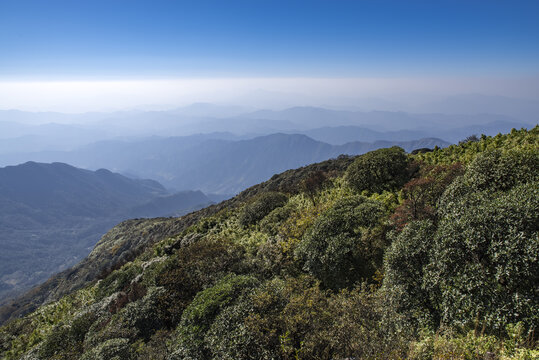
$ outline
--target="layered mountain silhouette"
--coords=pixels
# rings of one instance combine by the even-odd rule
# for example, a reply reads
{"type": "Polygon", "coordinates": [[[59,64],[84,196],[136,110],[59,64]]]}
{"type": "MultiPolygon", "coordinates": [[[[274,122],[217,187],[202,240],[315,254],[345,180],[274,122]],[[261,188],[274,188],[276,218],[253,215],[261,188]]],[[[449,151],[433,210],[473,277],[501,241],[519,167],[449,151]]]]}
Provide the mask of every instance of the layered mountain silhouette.
{"type": "Polygon", "coordinates": [[[142,178],[153,178],[168,188],[179,190],[200,190],[206,193],[235,194],[248,187],[265,180],[279,172],[336,157],[342,154],[356,155],[380,148],[397,145],[409,151],[419,148],[445,147],[450,144],[440,139],[430,138],[406,141],[351,142],[341,145],[333,145],[313,139],[304,135],[279,133],[245,140],[235,140],[213,139],[203,135],[162,138],[156,137],[130,141],[120,141],[114,140],[95,143],[70,152],[43,152],[31,154],[20,154],[20,159],[11,157],[11,161],[17,161],[29,157],[33,160],[45,162],[60,161],[84,168],[93,169],[104,168],[142,178]]]}
{"type": "Polygon", "coordinates": [[[515,99],[461,96],[447,99],[440,103],[427,106],[429,113],[415,113],[399,111],[360,111],[355,108],[344,110],[307,106],[292,107],[281,110],[257,110],[236,106],[224,106],[200,103],[169,110],[136,110],[96,113],[66,114],[51,112],[29,112],[13,110],[0,110],[0,154],[45,151],[68,151],[94,142],[119,138],[158,136],[164,137],[203,134],[214,138],[253,137],[282,132],[289,133],[305,134],[317,140],[339,145],[347,142],[358,141],[372,142],[378,140],[413,140],[425,137],[436,137],[455,143],[462,139],[462,134],[469,135],[470,127],[479,134],[494,135],[500,132],[506,132],[513,128],[529,127],[537,124],[533,111],[538,103],[515,99]],[[340,127],[346,127],[352,131],[338,132],[340,127]],[[327,137],[323,135],[329,129],[331,135],[327,137]],[[488,107],[489,102],[498,105],[488,107]]]}
{"type": "Polygon", "coordinates": [[[87,254],[108,228],[125,219],[135,217],[150,217],[179,215],[212,203],[202,192],[185,192],[171,195],[161,184],[153,180],[136,180],[102,169],[95,171],[84,170],[62,163],[47,164],[32,162],[28,162],[20,165],[0,168],[0,256],[0,299],[8,295],[44,280],[51,274],[74,264],[87,254]]]}

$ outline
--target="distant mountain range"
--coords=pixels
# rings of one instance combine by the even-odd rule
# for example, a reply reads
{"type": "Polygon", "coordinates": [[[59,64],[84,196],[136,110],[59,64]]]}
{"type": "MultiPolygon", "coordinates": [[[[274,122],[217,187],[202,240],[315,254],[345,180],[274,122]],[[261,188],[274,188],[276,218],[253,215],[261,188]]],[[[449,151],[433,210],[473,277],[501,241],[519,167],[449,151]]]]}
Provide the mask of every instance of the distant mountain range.
{"type": "Polygon", "coordinates": [[[491,114],[480,112],[492,98],[464,96],[447,99],[431,106],[432,113],[420,114],[395,111],[360,111],[352,106],[346,110],[303,106],[277,110],[256,110],[247,107],[214,105],[201,103],[165,111],[136,110],[98,113],[68,114],[49,112],[0,111],[0,166],[23,164],[0,169],[0,244],[4,250],[0,255],[0,298],[45,279],[50,274],[72,265],[88,252],[105,230],[122,220],[129,218],[179,215],[211,202],[218,202],[250,186],[269,179],[275,173],[336,157],[342,154],[357,155],[379,148],[397,145],[409,151],[419,148],[445,147],[472,134],[493,134],[523,127],[530,128],[538,122],[529,116],[537,103],[501,98],[491,114]],[[458,113],[459,108],[467,109],[469,114],[458,113]],[[441,109],[447,114],[436,113],[441,109]]]}
{"type": "Polygon", "coordinates": [[[487,113],[503,115],[527,121],[537,121],[537,115],[539,112],[539,101],[528,99],[513,98],[502,96],[490,96],[479,94],[462,94],[452,96],[433,102],[424,105],[421,110],[425,112],[435,112],[449,114],[474,114],[487,113]]]}
{"type": "Polygon", "coordinates": [[[200,190],[205,193],[234,194],[252,185],[268,179],[275,173],[336,157],[342,154],[357,155],[376,149],[395,145],[403,147],[407,151],[425,147],[448,146],[448,142],[434,138],[404,141],[351,142],[341,145],[334,145],[314,140],[306,135],[290,134],[273,134],[252,139],[235,141],[208,138],[204,136],[153,138],[131,141],[105,141],[92,144],[71,152],[45,152],[4,156],[0,156],[0,162],[15,161],[26,159],[43,162],[59,161],[90,169],[106,168],[135,177],[155,179],[169,188],[179,190],[200,190]]]}
{"type": "Polygon", "coordinates": [[[98,240],[110,227],[127,218],[167,216],[184,214],[189,211],[200,208],[212,202],[202,192],[186,192],[170,195],[161,184],[152,180],[136,180],[102,169],[95,171],[79,169],[63,163],[48,164],[28,162],[20,165],[0,168],[0,263],[0,299],[44,280],[52,274],[73,265],[88,253],[98,240]]]}
{"type": "Polygon", "coordinates": [[[446,129],[441,129],[405,130],[407,129],[392,131],[376,131],[369,128],[354,126],[323,127],[300,132],[316,140],[329,143],[335,145],[342,145],[349,142],[361,141],[362,142],[370,142],[382,140],[389,141],[410,141],[423,138],[434,137],[439,137],[452,143],[456,143],[470,135],[474,134],[479,135],[483,134],[491,136],[501,133],[507,133],[513,128],[519,129],[523,127],[528,128],[532,127],[528,124],[520,122],[494,121],[488,123],[472,125],[468,125],[456,128],[446,129]]]}
{"type": "Polygon", "coordinates": [[[235,106],[223,106],[200,103],[180,108],[162,111],[150,111],[136,110],[101,113],[66,114],[50,112],[28,112],[12,110],[0,110],[0,154],[19,152],[58,151],[72,150],[94,142],[115,139],[128,139],[152,136],[168,137],[173,136],[189,136],[197,134],[228,140],[249,138],[276,133],[305,134],[319,140],[338,145],[355,141],[372,142],[378,140],[404,141],[427,137],[435,137],[456,143],[472,131],[489,135],[506,132],[512,128],[533,127],[537,122],[536,115],[530,115],[533,109],[539,108],[537,102],[514,99],[483,97],[477,95],[448,98],[441,102],[427,106],[429,113],[416,113],[397,111],[377,111],[341,110],[307,106],[287,108],[283,110],[252,110],[248,108],[235,106]],[[317,137],[315,133],[323,133],[325,129],[343,127],[354,130],[341,133],[332,132],[331,138],[317,137]],[[479,110],[486,109],[489,102],[493,103],[492,112],[479,110]],[[458,109],[464,109],[469,112],[459,112],[458,109]],[[523,113],[516,111],[523,108],[523,113]]]}

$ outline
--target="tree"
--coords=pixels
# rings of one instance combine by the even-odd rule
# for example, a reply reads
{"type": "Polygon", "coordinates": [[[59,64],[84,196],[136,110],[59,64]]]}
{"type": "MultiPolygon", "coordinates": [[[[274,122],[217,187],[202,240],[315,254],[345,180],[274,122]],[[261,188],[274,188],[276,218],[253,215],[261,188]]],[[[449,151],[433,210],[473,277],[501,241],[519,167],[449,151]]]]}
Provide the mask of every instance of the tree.
{"type": "Polygon", "coordinates": [[[257,222],[261,220],[273,210],[286,204],[288,197],[282,193],[276,192],[267,192],[258,196],[245,206],[240,214],[239,219],[240,224],[245,227],[256,224],[257,222]]]}
{"type": "Polygon", "coordinates": [[[360,279],[368,279],[375,273],[371,260],[376,249],[372,249],[372,236],[377,236],[371,231],[378,223],[383,214],[383,207],[381,203],[359,196],[351,198],[342,200],[333,207],[318,217],[313,225],[304,236],[296,250],[296,256],[303,261],[305,270],[320,280],[323,286],[336,289],[348,286],[360,279]]]}
{"type": "Polygon", "coordinates": [[[391,219],[397,230],[401,230],[409,222],[415,220],[426,220],[424,219],[436,220],[436,208],[438,200],[445,190],[453,181],[457,177],[463,174],[463,169],[460,163],[456,163],[451,165],[440,165],[436,166],[422,165],[419,172],[419,176],[411,180],[403,186],[401,194],[404,199],[403,203],[396,209],[391,219]]]}
{"type": "Polygon", "coordinates": [[[241,275],[230,274],[221,279],[213,286],[199,292],[183,313],[181,321],[176,330],[178,336],[177,340],[176,349],[170,358],[174,359],[197,358],[201,359],[210,358],[212,350],[207,342],[206,334],[220,313],[228,307],[234,305],[238,300],[242,298],[242,294],[251,290],[257,286],[258,282],[254,277],[241,275]]]}
{"type": "Polygon", "coordinates": [[[409,176],[407,169],[408,165],[408,159],[403,149],[397,146],[389,148],[381,149],[373,151],[358,157],[348,168],[345,176],[348,183],[352,188],[359,192],[365,190],[379,193],[385,190],[393,190],[400,187],[408,180],[409,176]]]}
{"type": "Polygon", "coordinates": [[[315,196],[319,190],[320,191],[323,188],[327,181],[327,174],[323,171],[319,170],[312,173],[301,181],[300,186],[301,190],[305,192],[309,197],[314,205],[316,205],[315,196]]]}
{"type": "Polygon", "coordinates": [[[431,325],[437,325],[437,314],[429,298],[429,294],[423,289],[424,267],[428,264],[436,229],[431,220],[409,222],[400,233],[396,234],[391,245],[385,253],[384,264],[385,275],[383,284],[384,288],[390,296],[390,302],[398,313],[405,314],[408,319],[416,328],[431,325]]]}
{"type": "Polygon", "coordinates": [[[475,319],[482,319],[490,329],[503,330],[506,324],[522,321],[531,327],[539,321],[539,300],[537,292],[537,282],[539,278],[539,243],[538,239],[539,209],[539,182],[532,182],[527,184],[519,185],[506,192],[493,193],[488,190],[466,194],[458,199],[445,199],[451,203],[441,205],[447,206],[432,245],[429,264],[426,268],[423,284],[439,307],[442,320],[445,324],[462,326],[471,325],[475,319]]]}
{"type": "Polygon", "coordinates": [[[475,134],[474,134],[467,137],[463,140],[459,141],[459,145],[465,144],[471,142],[477,142],[481,139],[475,134]]]}

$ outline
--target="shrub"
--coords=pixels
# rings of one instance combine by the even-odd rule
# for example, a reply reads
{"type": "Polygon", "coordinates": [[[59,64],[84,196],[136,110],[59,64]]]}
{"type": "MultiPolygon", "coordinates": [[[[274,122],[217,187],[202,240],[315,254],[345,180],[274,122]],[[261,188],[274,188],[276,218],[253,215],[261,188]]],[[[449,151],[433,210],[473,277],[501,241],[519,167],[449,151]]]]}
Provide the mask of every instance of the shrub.
{"type": "Polygon", "coordinates": [[[424,153],[428,153],[433,151],[433,149],[424,147],[425,148],[419,148],[412,150],[410,154],[413,155],[421,154],[424,153]]]}
{"type": "Polygon", "coordinates": [[[471,134],[473,135],[468,136],[464,139],[460,141],[459,140],[459,145],[462,145],[471,142],[476,142],[480,141],[479,137],[475,134],[471,134]]]}
{"type": "Polygon", "coordinates": [[[438,315],[430,301],[429,294],[423,287],[424,267],[428,264],[436,229],[433,223],[427,219],[422,221],[414,221],[405,226],[403,230],[395,236],[391,245],[385,253],[384,266],[385,274],[383,282],[384,289],[390,294],[389,301],[396,311],[405,315],[415,328],[426,327],[432,328],[438,325],[438,315]]]}
{"type": "Polygon", "coordinates": [[[84,354],[80,359],[83,360],[102,360],[117,359],[128,360],[132,358],[130,350],[129,339],[121,338],[114,338],[106,341],[93,348],[84,354]]]}
{"type": "Polygon", "coordinates": [[[244,207],[239,217],[239,222],[244,227],[255,224],[267,215],[273,210],[286,204],[288,199],[286,195],[278,192],[267,192],[258,196],[244,207]]]}
{"type": "Polygon", "coordinates": [[[140,268],[132,263],[128,263],[121,268],[111,273],[104,279],[100,281],[97,289],[96,298],[99,299],[109,296],[116,292],[126,290],[129,286],[131,282],[136,276],[142,272],[140,268]]]}
{"type": "Polygon", "coordinates": [[[395,239],[386,255],[384,287],[393,291],[393,302],[400,312],[407,315],[416,326],[424,326],[435,329],[439,324],[455,327],[464,328],[472,326],[477,319],[484,321],[487,330],[503,333],[505,324],[521,321],[528,327],[538,322],[539,303],[535,286],[539,272],[539,244],[537,240],[539,217],[539,194],[537,160],[537,151],[519,150],[505,153],[494,151],[480,155],[469,165],[465,174],[454,181],[446,190],[438,202],[438,227],[428,221],[411,221],[395,239]]]}
{"type": "MultiPolygon", "coordinates": [[[[326,292],[322,290],[316,285],[305,288],[295,289],[290,295],[287,303],[280,315],[280,319],[283,325],[284,332],[280,337],[280,345],[282,354],[284,358],[291,358],[310,359],[317,358],[327,359],[331,358],[331,350],[330,343],[331,339],[322,333],[331,324],[332,314],[326,292]]],[[[301,281],[296,285],[304,286],[308,285],[301,281]]]]}
{"type": "Polygon", "coordinates": [[[458,199],[452,199],[449,207],[444,210],[445,216],[441,220],[438,231],[433,243],[428,269],[424,277],[424,285],[435,297],[435,302],[439,304],[443,322],[452,325],[468,325],[476,319],[484,319],[488,328],[502,330],[505,324],[522,321],[528,325],[537,324],[539,320],[539,300],[537,296],[536,287],[539,271],[539,248],[537,223],[539,225],[539,184],[535,182],[515,187],[506,193],[498,195],[486,191],[468,194],[458,199]]]}
{"type": "MultiPolygon", "coordinates": [[[[257,351],[261,358],[280,359],[309,358],[316,350],[311,346],[309,355],[303,352],[305,340],[315,332],[323,322],[324,314],[327,318],[327,305],[326,292],[320,289],[317,281],[309,276],[301,276],[297,278],[274,279],[263,284],[251,295],[252,311],[245,320],[245,325],[255,341],[257,351]]],[[[314,358],[324,358],[319,356],[314,358]]]]}
{"type": "Polygon", "coordinates": [[[156,275],[156,285],[164,287],[167,291],[160,296],[161,307],[168,315],[166,321],[167,327],[174,327],[179,321],[182,313],[185,308],[192,300],[198,292],[212,285],[227,273],[234,272],[243,273],[242,263],[244,252],[243,248],[226,241],[212,241],[203,239],[179,249],[176,254],[166,263],[156,275]]]}
{"type": "Polygon", "coordinates": [[[39,350],[40,356],[44,358],[78,359],[83,350],[83,346],[82,345],[86,334],[97,317],[94,313],[89,312],[79,316],[72,321],[70,325],[63,325],[61,324],[55,327],[51,334],[48,335],[39,350]]]}
{"type": "Polygon", "coordinates": [[[92,312],[88,312],[79,316],[72,321],[71,326],[70,332],[71,336],[75,342],[82,343],[84,340],[87,333],[92,325],[97,319],[97,315],[92,312]]]}
{"type": "Polygon", "coordinates": [[[135,343],[131,345],[136,359],[143,360],[164,360],[168,358],[169,352],[168,346],[167,344],[171,342],[171,338],[172,332],[165,330],[159,330],[153,334],[149,341],[145,342],[144,340],[140,339],[135,343]]]}
{"type": "Polygon", "coordinates": [[[348,168],[346,172],[345,177],[350,187],[359,192],[366,190],[370,192],[380,193],[384,190],[393,190],[403,185],[409,177],[407,169],[408,165],[408,159],[403,149],[398,147],[379,149],[357,157],[354,161],[348,168]]]}
{"type": "Polygon", "coordinates": [[[48,335],[41,348],[40,349],[39,354],[41,357],[48,358],[60,357],[61,356],[65,358],[75,358],[73,352],[74,342],[71,336],[70,337],[69,327],[65,325],[60,325],[55,328],[52,333],[48,335]],[[69,352],[72,354],[65,354],[69,352]]]}
{"type": "Polygon", "coordinates": [[[158,288],[152,287],[143,298],[135,302],[128,304],[122,311],[121,316],[125,319],[125,324],[128,328],[137,330],[137,336],[141,337],[147,340],[158,330],[165,326],[165,321],[167,314],[159,307],[161,298],[165,292],[165,288],[158,288]]]}
{"type": "Polygon", "coordinates": [[[452,198],[456,198],[469,192],[477,191],[490,190],[491,192],[508,190],[516,185],[530,182],[539,181],[539,151],[535,150],[512,150],[505,153],[499,150],[494,150],[477,155],[467,168],[465,174],[449,188],[445,195],[445,202],[450,202],[452,198]]]}
{"type": "Polygon", "coordinates": [[[529,336],[522,332],[523,328],[521,323],[507,325],[507,333],[509,337],[505,341],[501,338],[495,336],[482,333],[473,330],[463,333],[448,329],[444,329],[434,334],[430,333],[422,334],[421,338],[411,344],[408,358],[414,360],[432,360],[459,359],[482,360],[507,360],[511,359],[516,360],[528,360],[537,359],[539,355],[537,348],[533,349],[534,344],[529,342],[529,336]]]}
{"type": "Polygon", "coordinates": [[[245,320],[253,311],[252,301],[248,295],[240,298],[237,303],[224,309],[215,319],[208,331],[204,340],[211,352],[212,358],[233,360],[240,359],[249,359],[258,360],[275,358],[274,354],[260,346],[258,340],[245,324],[245,320]]]}
{"type": "Polygon", "coordinates": [[[204,337],[215,319],[224,308],[231,305],[246,291],[255,287],[257,283],[256,278],[240,275],[228,275],[219,281],[213,286],[198,293],[191,303],[185,310],[182,315],[181,321],[177,329],[178,341],[176,356],[185,356],[197,358],[207,358],[211,352],[205,343],[204,337]]]}
{"type": "Polygon", "coordinates": [[[295,255],[303,262],[305,270],[320,280],[325,287],[337,289],[348,286],[360,279],[370,278],[375,271],[370,260],[373,251],[370,247],[372,242],[370,229],[378,224],[384,212],[381,203],[360,196],[340,200],[330,209],[321,215],[308,230],[296,249],[295,255]]]}
{"type": "Polygon", "coordinates": [[[265,231],[271,235],[277,235],[279,231],[281,225],[285,220],[289,218],[294,208],[288,204],[281,207],[276,208],[261,220],[260,225],[261,230],[265,231]]]}
{"type": "Polygon", "coordinates": [[[313,172],[307,177],[301,181],[300,185],[300,189],[308,195],[314,205],[316,205],[316,199],[315,197],[318,191],[320,191],[326,184],[328,180],[328,175],[323,171],[319,170],[313,172]]]}
{"type": "Polygon", "coordinates": [[[250,296],[250,301],[252,305],[252,310],[245,319],[244,323],[248,331],[253,337],[258,345],[262,350],[256,351],[260,354],[269,354],[268,358],[279,358],[281,354],[280,338],[285,332],[284,325],[281,317],[281,313],[288,302],[291,293],[296,288],[298,283],[306,283],[295,280],[288,282],[278,277],[266,282],[256,289],[250,296]]]}
{"type": "Polygon", "coordinates": [[[499,345],[496,337],[487,335],[477,336],[472,330],[465,335],[458,334],[448,331],[449,332],[433,335],[434,334],[424,335],[421,340],[413,343],[408,355],[411,360],[430,360],[459,359],[481,360],[488,359],[498,359],[498,355],[494,355],[499,351],[499,345]]]}
{"type": "Polygon", "coordinates": [[[408,328],[402,326],[402,321],[394,309],[387,300],[388,292],[375,290],[363,285],[351,290],[345,290],[330,297],[327,312],[331,315],[329,324],[323,324],[312,341],[316,343],[327,341],[332,359],[403,359],[407,349],[407,343],[410,339],[408,328]]]}
{"type": "Polygon", "coordinates": [[[445,190],[454,180],[463,173],[463,169],[460,163],[449,165],[443,165],[433,166],[423,165],[419,172],[419,176],[411,180],[403,186],[401,193],[404,200],[402,204],[396,209],[394,215],[390,218],[399,231],[410,221],[417,220],[436,220],[437,212],[437,202],[445,190]]]}
{"type": "Polygon", "coordinates": [[[264,284],[251,295],[251,312],[244,323],[249,331],[252,358],[315,359],[375,358],[394,359],[402,358],[406,348],[403,337],[392,322],[385,321],[386,317],[393,316],[394,312],[383,306],[385,299],[365,287],[333,294],[320,288],[317,282],[308,276],[283,280],[275,279],[264,284]]]}

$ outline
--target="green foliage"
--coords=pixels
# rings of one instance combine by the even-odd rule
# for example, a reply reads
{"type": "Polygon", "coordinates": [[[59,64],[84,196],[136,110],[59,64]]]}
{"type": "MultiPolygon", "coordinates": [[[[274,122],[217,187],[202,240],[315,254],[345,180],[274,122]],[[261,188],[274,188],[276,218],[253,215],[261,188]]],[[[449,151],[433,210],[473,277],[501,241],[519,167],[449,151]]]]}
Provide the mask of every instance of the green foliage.
{"type": "MultiPolygon", "coordinates": [[[[250,299],[252,310],[246,317],[244,321],[245,326],[248,332],[256,341],[258,349],[253,349],[253,353],[259,355],[261,359],[265,358],[270,359],[279,358],[282,352],[281,343],[281,338],[285,332],[284,324],[282,322],[281,314],[289,299],[290,295],[301,281],[302,279],[290,281],[288,282],[280,278],[275,278],[264,283],[251,294],[250,299]]],[[[253,343],[251,342],[251,349],[253,343]]]]}
{"type": "Polygon", "coordinates": [[[390,295],[391,304],[396,311],[407,316],[407,320],[417,328],[424,326],[435,326],[438,322],[437,314],[434,310],[429,298],[429,293],[423,288],[424,267],[428,264],[432,246],[432,239],[436,229],[432,221],[424,220],[410,222],[395,238],[385,254],[384,265],[385,272],[384,283],[384,288],[390,295]]]}
{"type": "Polygon", "coordinates": [[[141,339],[131,345],[132,350],[131,352],[134,358],[140,360],[162,360],[166,359],[169,354],[168,343],[170,343],[172,339],[172,332],[165,330],[159,330],[153,334],[149,341],[144,341],[141,339]]]}
{"type": "Polygon", "coordinates": [[[160,307],[160,301],[162,297],[167,291],[163,288],[156,288],[154,287],[149,289],[148,293],[138,301],[129,303],[122,311],[121,316],[125,319],[126,325],[128,328],[137,330],[137,336],[141,337],[146,340],[150,338],[156,330],[163,328],[166,324],[166,315],[160,307]]]}
{"type": "Polygon", "coordinates": [[[432,152],[418,154],[413,156],[418,160],[431,164],[450,164],[458,162],[467,164],[473,160],[477,154],[487,151],[498,150],[503,152],[511,150],[522,149],[529,149],[531,150],[539,148],[539,126],[535,126],[534,128],[529,130],[523,129],[517,130],[513,128],[509,134],[499,134],[495,136],[488,136],[482,135],[479,142],[468,142],[458,145],[452,145],[443,149],[436,149],[432,152]]]}
{"type": "Polygon", "coordinates": [[[258,348],[253,347],[253,354],[265,354],[259,358],[310,359],[378,358],[395,359],[401,358],[406,349],[405,339],[392,321],[385,321],[389,314],[394,315],[392,310],[384,306],[385,297],[364,287],[333,294],[322,289],[307,276],[293,279],[271,281],[259,288],[252,296],[252,310],[245,322],[250,334],[257,340],[258,348]]]}
{"type": "Polygon", "coordinates": [[[538,152],[527,149],[505,151],[490,151],[479,155],[469,165],[464,175],[456,179],[447,189],[438,202],[439,224],[425,221],[409,223],[396,238],[386,254],[385,263],[386,276],[384,282],[385,288],[393,290],[392,300],[399,311],[412,320],[416,328],[424,326],[436,328],[440,321],[445,325],[462,327],[471,326],[478,318],[483,320],[488,330],[502,332],[505,324],[523,321],[528,327],[538,322],[539,300],[534,285],[537,281],[539,253],[538,230],[539,217],[538,152]]]}
{"type": "Polygon", "coordinates": [[[379,193],[385,190],[393,190],[398,188],[407,181],[409,175],[407,170],[408,164],[408,159],[403,149],[398,147],[379,149],[357,157],[347,170],[345,176],[350,186],[355,190],[359,192],[366,191],[379,193]]]}
{"type": "Polygon", "coordinates": [[[129,339],[121,338],[117,338],[113,339],[107,340],[85,353],[80,359],[83,360],[128,360],[132,358],[130,348],[129,339]]]}
{"type": "Polygon", "coordinates": [[[348,286],[360,279],[367,279],[371,277],[376,269],[372,264],[370,256],[379,249],[371,249],[372,237],[377,236],[370,230],[379,224],[384,211],[380,203],[361,196],[356,196],[338,201],[334,206],[317,218],[313,225],[304,236],[296,250],[296,255],[304,264],[304,269],[320,280],[325,287],[336,289],[348,286]]]}
{"type": "Polygon", "coordinates": [[[216,214],[212,216],[208,216],[204,217],[197,222],[193,225],[186,229],[183,233],[183,235],[193,234],[202,235],[208,234],[209,232],[214,231],[220,228],[221,226],[230,215],[230,212],[225,209],[220,211],[216,214]]]}
{"type": "Polygon", "coordinates": [[[522,330],[523,328],[522,323],[515,324],[507,324],[509,340],[503,341],[497,337],[492,335],[488,335],[478,331],[478,329],[462,333],[456,332],[450,329],[443,329],[436,334],[428,333],[424,333],[421,339],[412,343],[408,357],[413,360],[434,360],[457,359],[476,360],[495,359],[506,360],[510,359],[519,360],[529,360],[536,359],[539,355],[539,351],[535,350],[529,348],[530,342],[530,337],[523,334],[522,330]]]}
{"type": "Polygon", "coordinates": [[[100,281],[97,290],[96,297],[99,299],[112,295],[113,293],[127,289],[133,279],[140,273],[141,269],[133,263],[128,263],[118,270],[113,272],[104,279],[100,281]]]}
{"type": "Polygon", "coordinates": [[[321,190],[326,185],[328,181],[328,177],[326,173],[320,170],[310,174],[310,175],[301,181],[300,186],[301,190],[307,194],[315,206],[316,202],[316,196],[317,192],[321,190]]]}
{"type": "Polygon", "coordinates": [[[388,306],[387,293],[383,291],[378,291],[371,287],[361,286],[351,290],[345,290],[330,297],[327,312],[331,314],[329,323],[323,323],[313,343],[322,343],[322,338],[327,340],[330,350],[331,358],[384,359],[403,359],[410,339],[407,327],[401,328],[401,320],[393,307],[388,306]]]}
{"type": "Polygon", "coordinates": [[[449,165],[443,165],[431,166],[425,165],[421,166],[417,177],[411,180],[402,187],[401,193],[403,200],[402,204],[397,208],[391,220],[399,231],[409,222],[415,220],[430,220],[435,221],[437,217],[437,204],[439,199],[446,189],[453,181],[457,177],[461,175],[464,171],[460,163],[449,165]]]}
{"type": "Polygon", "coordinates": [[[46,358],[68,358],[74,359],[76,354],[65,354],[74,347],[73,340],[70,335],[69,327],[60,325],[54,329],[52,333],[47,337],[42,346],[39,352],[39,356],[46,358]]]}
{"type": "Polygon", "coordinates": [[[499,196],[494,196],[487,192],[471,193],[456,201],[452,201],[445,210],[436,237],[434,238],[428,271],[425,275],[424,285],[432,292],[444,323],[465,325],[477,318],[485,320],[489,328],[502,329],[508,323],[523,321],[529,325],[537,324],[539,320],[539,299],[536,291],[537,277],[539,273],[539,243],[538,239],[539,209],[539,182],[518,186],[499,196]]]}
{"type": "Polygon", "coordinates": [[[258,339],[247,327],[245,323],[246,318],[252,314],[253,310],[252,302],[249,296],[242,296],[237,303],[222,310],[215,319],[208,331],[204,339],[208,349],[210,349],[212,358],[233,360],[238,359],[250,359],[257,360],[274,358],[274,354],[270,351],[260,346],[258,339]]]}
{"type": "Polygon", "coordinates": [[[179,321],[184,310],[198,292],[212,285],[227,273],[234,272],[243,273],[242,257],[245,251],[240,247],[227,241],[218,241],[200,240],[179,249],[175,256],[169,258],[164,264],[159,267],[154,275],[156,285],[164,287],[167,291],[160,296],[161,309],[167,313],[166,320],[167,326],[174,327],[179,321]]]}
{"type": "Polygon", "coordinates": [[[535,182],[539,181],[539,151],[536,149],[532,150],[528,149],[521,149],[519,150],[511,150],[504,152],[497,150],[490,151],[480,154],[469,164],[463,177],[453,186],[449,190],[446,194],[444,202],[450,202],[449,198],[462,196],[468,193],[486,190],[491,192],[500,191],[505,191],[518,184],[523,184],[529,182],[535,182]]]}
{"type": "Polygon", "coordinates": [[[278,235],[280,227],[283,222],[289,218],[294,208],[294,206],[290,204],[284,205],[286,206],[279,207],[270,212],[266,217],[264,217],[260,223],[260,228],[271,235],[278,235]]]}
{"type": "Polygon", "coordinates": [[[185,325],[202,326],[208,326],[219,310],[231,302],[246,288],[250,288],[256,283],[256,279],[242,275],[228,275],[219,281],[213,286],[199,293],[183,314],[181,326],[185,325]]]}
{"type": "Polygon", "coordinates": [[[109,254],[127,245],[121,233],[137,227],[130,239],[156,245],[113,264],[104,279],[0,328],[0,355],[1,359],[278,359],[538,359],[535,326],[539,321],[538,274],[539,155],[536,129],[465,142],[459,146],[411,156],[410,164],[401,150],[394,148],[365,155],[355,162],[382,161],[381,172],[361,180],[379,176],[375,188],[352,187],[351,179],[364,167],[350,166],[346,177],[338,177],[354,159],[345,157],[277,175],[265,184],[255,186],[229,202],[169,222],[128,223],[112,232],[93,254],[109,254]],[[321,171],[332,181],[314,181],[310,189],[302,187],[315,172],[321,171]],[[465,173],[457,161],[467,164],[465,173]],[[388,171],[397,163],[398,172],[388,171]]]}
{"type": "Polygon", "coordinates": [[[183,312],[181,321],[177,329],[178,339],[178,346],[175,352],[178,356],[186,356],[198,358],[205,358],[212,351],[205,344],[204,337],[214,320],[224,308],[233,304],[242,293],[256,286],[257,280],[252,277],[240,275],[229,275],[220,280],[213,286],[198,293],[189,306],[183,312]]]}
{"type": "Polygon", "coordinates": [[[261,195],[256,198],[251,202],[245,205],[245,206],[239,217],[239,221],[242,226],[246,226],[253,225],[261,220],[273,210],[286,204],[287,200],[288,200],[287,196],[281,193],[273,192],[269,192],[261,195]]]}
{"type": "MultiPolygon", "coordinates": [[[[58,341],[62,342],[66,338],[69,340],[70,335],[66,336],[66,329],[72,321],[79,316],[80,309],[85,309],[95,301],[95,290],[92,288],[86,288],[75,292],[67,296],[56,302],[45,305],[41,307],[36,311],[23,319],[9,323],[1,329],[0,334],[5,331],[12,335],[5,340],[9,341],[9,346],[3,345],[6,351],[0,352],[1,358],[12,359],[19,359],[23,353],[33,352],[51,336],[56,337],[58,341]],[[51,335],[57,331],[59,334],[51,335]]],[[[80,330],[76,330],[74,337],[79,338],[77,334],[80,330]]],[[[80,329],[82,326],[76,326],[80,329]]]]}
{"type": "Polygon", "coordinates": [[[83,342],[92,324],[97,320],[97,316],[91,312],[87,312],[75,318],[70,325],[61,324],[55,327],[51,334],[46,338],[39,350],[39,354],[42,358],[75,359],[79,359],[83,351],[83,342]]]}
{"type": "Polygon", "coordinates": [[[429,360],[458,359],[480,360],[492,358],[498,349],[498,345],[496,337],[487,335],[477,336],[473,331],[469,331],[466,335],[454,334],[449,333],[440,335],[427,335],[420,341],[413,344],[408,358],[415,360],[429,360]]]}

